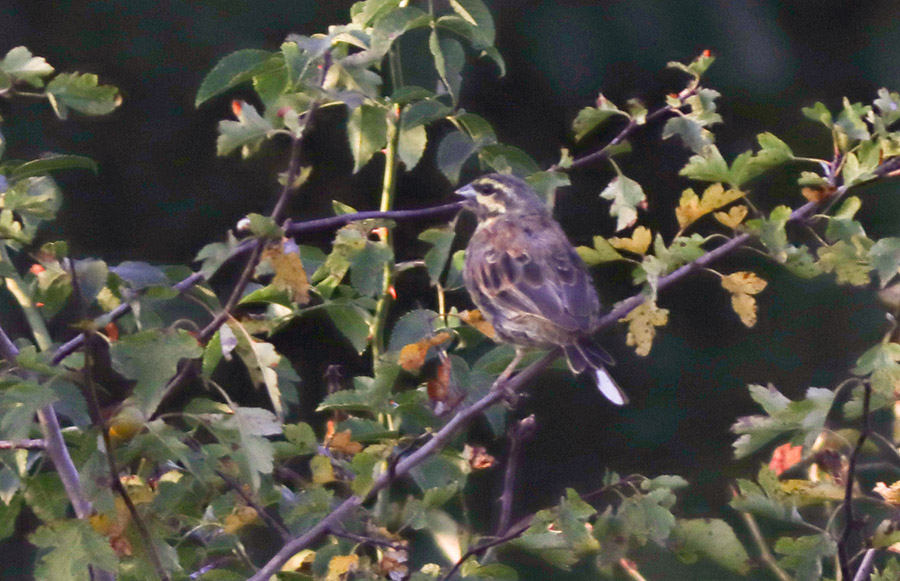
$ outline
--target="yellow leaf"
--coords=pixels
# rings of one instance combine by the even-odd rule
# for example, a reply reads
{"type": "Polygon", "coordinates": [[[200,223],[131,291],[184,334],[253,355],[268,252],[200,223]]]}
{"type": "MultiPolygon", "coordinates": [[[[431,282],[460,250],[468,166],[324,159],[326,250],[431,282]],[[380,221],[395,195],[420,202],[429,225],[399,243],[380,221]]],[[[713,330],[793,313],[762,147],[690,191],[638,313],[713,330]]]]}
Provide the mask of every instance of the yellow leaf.
{"type": "Polygon", "coordinates": [[[459,312],[460,319],[467,324],[475,328],[483,334],[492,339],[495,339],[495,331],[490,322],[485,319],[480,311],[476,309],[466,311],[459,312]]]}
{"type": "Polygon", "coordinates": [[[617,249],[632,252],[641,255],[645,254],[652,240],[652,234],[650,230],[643,226],[638,226],[633,232],[631,238],[610,238],[608,241],[610,245],[617,249]]]}
{"type": "Polygon", "coordinates": [[[309,549],[305,549],[293,555],[281,568],[282,571],[297,571],[313,562],[315,557],[315,552],[309,549]]]}
{"type": "Polygon", "coordinates": [[[679,202],[679,206],[676,210],[676,216],[679,226],[683,229],[701,217],[740,198],[745,194],[741,190],[735,189],[725,190],[722,184],[716,183],[708,187],[702,194],[702,199],[691,189],[685,190],[679,202]]]}
{"type": "Polygon", "coordinates": [[[743,324],[748,327],[754,327],[757,321],[757,306],[755,298],[749,294],[741,293],[736,293],[732,295],[732,305],[733,309],[739,316],[743,324]]]}
{"type": "Polygon", "coordinates": [[[679,227],[683,229],[698,219],[703,213],[700,207],[700,199],[691,188],[684,190],[680,199],[679,204],[675,211],[679,227]]]}
{"type": "Polygon", "coordinates": [[[729,209],[728,212],[718,212],[714,213],[714,218],[727,227],[734,229],[741,224],[747,215],[748,211],[748,207],[740,204],[729,209]]]}
{"type": "Polygon", "coordinates": [[[268,260],[276,273],[271,283],[278,288],[287,290],[293,302],[303,305],[309,302],[309,281],[298,252],[284,252],[282,243],[266,248],[264,258],[268,260]]]}
{"type": "Polygon", "coordinates": [[[744,196],[744,192],[737,189],[733,189],[725,190],[722,184],[717,183],[710,186],[704,191],[700,204],[704,214],[722,207],[744,196]]]}
{"type": "Polygon", "coordinates": [[[359,558],[358,555],[352,554],[353,555],[340,556],[336,556],[331,559],[329,563],[326,579],[326,581],[341,581],[343,575],[357,568],[359,558]]]}
{"type": "Polygon", "coordinates": [[[329,458],[322,455],[315,455],[310,461],[310,470],[311,468],[313,482],[317,484],[325,484],[334,481],[335,477],[333,467],[329,458]]]}
{"type": "Polygon", "coordinates": [[[878,482],[872,491],[883,497],[886,502],[887,503],[894,507],[900,507],[900,480],[888,486],[883,482],[878,482]]]}
{"type": "Polygon", "coordinates": [[[740,271],[722,277],[722,286],[729,292],[733,294],[738,293],[743,293],[753,295],[757,294],[766,288],[767,282],[752,272],[746,271],[740,271]]]}
{"type": "Polygon", "coordinates": [[[767,282],[751,272],[745,271],[740,271],[722,277],[721,281],[723,288],[732,294],[732,308],[739,316],[742,322],[748,327],[753,327],[757,321],[757,304],[752,295],[758,294],[767,287],[767,282]]]}
{"type": "Polygon", "coordinates": [[[232,534],[236,532],[246,525],[251,524],[259,520],[258,513],[254,508],[247,506],[237,508],[233,513],[226,516],[223,529],[226,534],[232,534]]]}
{"type": "Polygon", "coordinates": [[[655,303],[645,302],[626,315],[620,322],[627,322],[629,326],[626,341],[627,345],[634,346],[637,354],[641,356],[649,355],[656,332],[654,327],[666,325],[668,318],[669,310],[658,307],[655,303]]]}

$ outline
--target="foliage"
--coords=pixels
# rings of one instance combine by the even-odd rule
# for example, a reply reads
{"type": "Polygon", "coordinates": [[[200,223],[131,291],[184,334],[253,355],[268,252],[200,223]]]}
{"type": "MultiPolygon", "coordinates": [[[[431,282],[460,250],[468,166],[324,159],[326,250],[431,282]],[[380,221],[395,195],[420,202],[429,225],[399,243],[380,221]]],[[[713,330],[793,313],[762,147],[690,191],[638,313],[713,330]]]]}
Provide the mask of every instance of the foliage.
{"type": "MultiPolygon", "coordinates": [[[[726,160],[714,142],[719,93],[702,83],[713,58],[708,51],[689,63],[670,63],[687,81],[653,112],[635,100],[620,108],[602,95],[573,119],[572,138],[577,143],[614,123],[624,126],[608,145],[576,159],[563,149],[560,163],[544,171],[522,150],[502,143],[487,120],[458,106],[466,54],[489,59],[504,73],[491,14],[480,0],[451,0],[439,9],[430,2],[367,0],[353,4],[350,21],[310,36],[290,35],[277,50],[246,49],[227,56],[212,68],[197,91],[196,106],[243,85],[252,85],[254,102],[233,101],[233,117],[218,124],[217,154],[251,157],[265,144],[290,143],[292,152],[278,201],[269,215],[252,214],[197,254],[198,270],[78,258],[41,228],[55,218],[62,196],[50,173],[98,166],[80,156],[53,154],[29,161],[0,160],[0,272],[31,333],[13,341],[0,329],[0,489],[0,530],[9,535],[18,516],[29,510],[41,523],[29,538],[40,550],[36,572],[44,578],[225,578],[348,579],[516,578],[516,558],[526,554],[563,571],[586,562],[600,574],[639,573],[643,548],[669,551],[687,564],[705,560],[737,576],[763,566],[780,579],[852,578],[855,552],[895,550],[899,483],[887,484],[900,465],[896,442],[869,427],[869,415],[895,406],[900,378],[900,346],[895,327],[858,359],[850,379],[833,389],[810,387],[802,399],[790,400],[774,386],[750,385],[750,395],[764,413],[736,419],[735,456],[772,455],[755,477],[739,479],[731,505],[748,523],[749,535],[725,518],[684,518],[676,505],[683,478],[606,475],[598,491],[567,490],[557,503],[510,526],[509,513],[515,490],[515,455],[509,455],[498,530],[479,530],[466,513],[469,475],[500,466],[486,451],[458,436],[481,414],[498,437],[506,430],[496,378],[511,358],[510,347],[492,345],[493,330],[478,313],[446,308],[445,292],[462,287],[456,223],[424,230],[422,260],[397,264],[391,222],[398,171],[416,168],[430,147],[442,176],[455,184],[466,167],[524,175],[549,202],[574,168],[607,160],[616,174],[601,192],[619,237],[598,237],[577,252],[589,266],[618,261],[630,272],[637,293],[607,314],[599,328],[620,324],[637,356],[646,356],[670,319],[659,292],[738,247],[750,245],[798,277],[833,275],[835,284],[866,286],[876,274],[892,317],[898,313],[899,238],[870,238],[856,217],[863,200],[846,192],[898,173],[900,97],[883,89],[871,105],[845,101],[836,115],[819,102],[802,113],[828,131],[834,143],[830,158],[801,157],[771,132],[758,135],[759,148],[726,160]],[[347,144],[355,172],[383,157],[380,215],[363,219],[335,201],[335,213],[349,215],[327,253],[292,240],[305,223],[284,215],[285,200],[304,187],[312,169],[300,166],[308,128],[323,108],[345,108],[347,144]],[[272,340],[289,324],[316,311],[324,312],[353,349],[371,360],[371,372],[354,376],[347,387],[334,380],[315,417],[298,417],[298,374],[272,340]],[[661,140],[676,137],[687,149],[680,175],[700,183],[685,190],[671,215],[674,232],[640,222],[650,195],[614,161],[630,152],[629,137],[662,118],[661,140]],[[422,267],[434,289],[437,311],[418,307],[389,318],[400,271],[422,267]],[[793,207],[758,199],[752,182],[770,169],[809,162],[816,171],[799,171],[793,207]],[[414,42],[431,58],[433,90],[405,84],[397,46],[414,42]],[[257,406],[244,405],[215,380],[237,366],[264,396],[257,406]],[[861,459],[888,465],[874,497],[856,480],[861,459]],[[244,265],[230,292],[219,297],[208,281],[232,261],[244,265]],[[48,330],[61,320],[78,333],[64,344],[48,330]],[[266,534],[275,548],[261,551],[247,541],[266,534]],[[192,378],[204,388],[175,402],[192,378]],[[756,525],[757,516],[775,524],[767,538],[756,525]],[[866,520],[856,514],[863,498],[868,504],[866,520]]],[[[0,60],[0,96],[45,98],[58,117],[108,114],[120,104],[119,91],[90,74],[60,72],[22,46],[0,60]]],[[[741,323],[754,327],[768,282],[756,272],[717,273],[741,323]]],[[[545,356],[511,380],[513,391],[551,362],[545,356]]],[[[894,578],[898,561],[880,559],[875,578],[894,578]]]]}

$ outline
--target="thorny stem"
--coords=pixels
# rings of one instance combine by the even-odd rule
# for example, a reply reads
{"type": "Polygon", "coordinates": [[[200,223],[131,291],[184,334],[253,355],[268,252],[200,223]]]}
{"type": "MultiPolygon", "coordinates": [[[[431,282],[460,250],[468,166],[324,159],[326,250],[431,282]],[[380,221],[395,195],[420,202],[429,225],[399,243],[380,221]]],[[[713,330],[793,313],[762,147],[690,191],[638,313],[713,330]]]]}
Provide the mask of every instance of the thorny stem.
{"type": "MultiPolygon", "coordinates": [[[[371,327],[373,365],[377,368],[384,350],[384,335],[388,312],[393,298],[392,294],[394,281],[393,234],[390,228],[386,227],[379,230],[382,242],[391,250],[391,258],[386,261],[383,270],[383,277],[381,294],[376,305],[371,327]]],[[[400,110],[397,106],[392,111],[388,121],[387,146],[385,150],[385,164],[380,206],[380,212],[387,212],[393,209],[399,166],[398,152],[399,140],[400,110]]]]}
{"type": "Polygon", "coordinates": [[[853,508],[853,493],[855,482],[855,472],[859,454],[869,434],[869,418],[871,394],[872,389],[870,383],[865,383],[862,416],[862,425],[857,443],[850,456],[845,485],[845,492],[843,505],[844,519],[844,527],[838,543],[838,554],[842,577],[849,580],[853,578],[851,573],[849,553],[847,547],[850,536],[856,527],[856,521],[853,508]]]}

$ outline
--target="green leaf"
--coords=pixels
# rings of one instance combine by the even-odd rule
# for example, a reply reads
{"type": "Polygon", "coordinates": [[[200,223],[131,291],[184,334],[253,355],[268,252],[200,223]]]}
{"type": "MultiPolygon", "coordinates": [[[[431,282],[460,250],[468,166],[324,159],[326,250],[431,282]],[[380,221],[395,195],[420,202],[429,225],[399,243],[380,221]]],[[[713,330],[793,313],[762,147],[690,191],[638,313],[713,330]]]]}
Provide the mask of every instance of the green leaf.
{"type": "Polygon", "coordinates": [[[767,164],[773,165],[778,165],[793,158],[793,153],[789,146],[772,133],[766,132],[757,135],[757,139],[761,149],[757,155],[758,158],[764,159],[767,164]]]}
{"type": "Polygon", "coordinates": [[[482,36],[485,46],[480,46],[473,45],[473,48],[485,48],[494,43],[495,35],[495,29],[492,15],[485,5],[481,0],[449,0],[451,8],[464,20],[473,26],[475,26],[482,36]]]}
{"type": "Polygon", "coordinates": [[[748,220],[745,224],[749,231],[760,237],[761,242],[766,246],[773,257],[780,262],[785,262],[788,256],[787,251],[788,247],[785,227],[791,214],[790,208],[786,206],[778,206],[772,210],[768,219],[764,218],[760,219],[748,220]]]}
{"type": "Polygon", "coordinates": [[[101,290],[106,286],[109,272],[105,261],[94,259],[85,259],[74,261],[76,275],[81,296],[84,305],[91,305],[97,297],[101,290]]]}
{"type": "Polygon", "coordinates": [[[457,184],[463,164],[476,152],[476,144],[470,137],[461,131],[456,130],[449,133],[441,140],[437,153],[437,165],[440,170],[453,185],[457,184]]]}
{"type": "Polygon", "coordinates": [[[437,313],[431,310],[423,309],[416,309],[406,313],[399,318],[392,329],[388,348],[388,352],[397,352],[405,346],[419,341],[434,334],[435,324],[439,318],[437,313]]]}
{"type": "Polygon", "coordinates": [[[600,195],[604,199],[611,200],[610,215],[617,218],[616,231],[621,231],[633,225],[637,220],[637,209],[646,206],[646,197],[639,183],[625,176],[617,171],[617,175],[608,185],[600,195]]]}
{"type": "Polygon", "coordinates": [[[218,123],[217,155],[222,156],[227,155],[236,149],[241,148],[242,157],[246,158],[253,154],[274,128],[270,122],[262,117],[253,106],[240,100],[236,108],[238,121],[223,120],[218,123]]]}
{"type": "Polygon", "coordinates": [[[851,140],[866,140],[870,139],[870,135],[867,123],[863,120],[867,118],[872,108],[858,103],[852,103],[845,97],[843,98],[843,110],[839,113],[835,127],[847,135],[851,140]]]}
{"type": "Polygon", "coordinates": [[[255,75],[274,67],[271,58],[274,53],[269,51],[254,49],[247,49],[234,52],[222,58],[205,76],[197,93],[195,101],[196,108],[211,98],[250,80],[255,75]]]}
{"type": "Polygon", "coordinates": [[[31,430],[35,423],[34,415],[39,410],[51,404],[57,400],[56,394],[47,387],[30,381],[0,380],[0,427],[0,436],[7,440],[15,440],[29,437],[31,430]]]}
{"type": "Polygon", "coordinates": [[[9,177],[14,181],[20,180],[31,177],[40,176],[56,171],[70,169],[87,169],[92,171],[96,174],[99,171],[96,162],[89,158],[75,155],[48,154],[40,158],[17,165],[10,173],[9,177]]]}
{"type": "Polygon", "coordinates": [[[337,303],[333,302],[327,304],[326,311],[337,328],[350,342],[360,354],[366,349],[369,337],[371,316],[369,312],[352,303],[337,303]]]}
{"type": "Polygon", "coordinates": [[[816,102],[812,107],[806,107],[802,109],[803,115],[810,119],[821,123],[830,129],[833,125],[833,120],[832,115],[826,106],[820,102],[816,102]]]}
{"type": "Polygon", "coordinates": [[[870,581],[893,581],[900,578],[900,562],[897,558],[891,557],[886,563],[883,569],[875,569],[869,580],[870,581]]]}
{"type": "Polygon", "coordinates": [[[816,251],[819,258],[818,264],[824,272],[834,272],[839,284],[850,284],[856,286],[866,286],[870,280],[869,245],[861,236],[853,236],[849,243],[842,240],[830,246],[821,247],[816,251]]]}
{"type": "Polygon", "coordinates": [[[91,74],[69,73],[61,73],[51,80],[46,87],[46,93],[55,112],[60,119],[66,119],[70,109],[89,115],[104,115],[113,111],[120,103],[121,99],[117,88],[110,85],[99,85],[97,75],[91,74]]]}
{"type": "Polygon", "coordinates": [[[161,401],[168,381],[177,372],[177,363],[184,358],[195,359],[202,355],[202,350],[194,337],[184,330],[172,332],[155,330],[149,330],[122,337],[110,345],[110,353],[114,369],[123,376],[136,381],[132,395],[128,398],[147,417],[152,415],[161,401]]]}
{"type": "Polygon", "coordinates": [[[672,535],[673,549],[683,561],[690,563],[696,561],[700,555],[718,564],[724,568],[740,575],[747,575],[750,570],[750,557],[731,527],[728,523],[720,519],[680,519],[677,524],[672,535]]]}
{"type": "Polygon", "coordinates": [[[883,289],[900,271],[900,238],[894,237],[889,237],[878,240],[869,251],[869,255],[872,267],[877,270],[883,289]]]}
{"type": "Polygon", "coordinates": [[[575,134],[575,140],[580,141],[586,136],[608,119],[616,115],[627,116],[627,115],[601,94],[598,99],[598,107],[584,107],[577,115],[572,125],[572,129],[575,134]]]}
{"type": "Polygon", "coordinates": [[[440,277],[447,263],[455,236],[455,229],[451,226],[439,228],[433,228],[423,231],[418,238],[424,242],[432,244],[432,246],[426,253],[423,258],[427,270],[432,284],[435,285],[440,282],[440,277]]]}
{"type": "Polygon", "coordinates": [[[393,257],[390,247],[382,242],[367,241],[363,249],[353,255],[350,259],[350,283],[361,295],[373,297],[383,292],[383,281],[385,265],[392,261],[393,257]]]}
{"type": "Polygon", "coordinates": [[[885,87],[878,90],[878,98],[873,101],[876,108],[877,108],[885,126],[888,127],[900,119],[900,94],[893,92],[889,92],[885,87]]]}
{"type": "Polygon", "coordinates": [[[594,236],[594,248],[582,247],[575,248],[579,255],[589,266],[617,260],[623,260],[624,258],[606,239],[601,236],[594,236]]]}
{"type": "Polygon", "coordinates": [[[73,580],[90,580],[89,570],[91,566],[111,572],[116,571],[118,564],[118,559],[107,538],[96,532],[86,520],[66,519],[47,523],[39,528],[28,539],[40,549],[45,550],[35,571],[36,577],[42,579],[73,580]]]}
{"type": "Polygon", "coordinates": [[[429,39],[429,49],[434,59],[435,67],[439,75],[452,99],[454,104],[458,102],[461,79],[460,73],[465,63],[465,57],[463,49],[459,42],[451,38],[441,38],[436,29],[432,29],[429,39]]]}
{"type": "Polygon", "coordinates": [[[398,146],[398,155],[408,172],[416,167],[421,159],[425,151],[427,143],[427,134],[424,126],[421,125],[407,129],[401,129],[400,132],[398,146]]]}
{"type": "Polygon", "coordinates": [[[832,216],[828,216],[828,224],[825,234],[826,239],[830,242],[842,240],[852,243],[853,237],[860,236],[864,237],[865,233],[861,224],[852,218],[861,206],[861,202],[859,198],[855,196],[849,196],[842,204],[836,213],[832,216]]]}
{"type": "MultiPolygon", "coordinates": [[[[279,420],[283,419],[283,402],[277,374],[275,370],[282,358],[271,343],[258,340],[250,336],[246,329],[239,322],[229,322],[228,324],[236,341],[234,352],[244,363],[254,387],[258,389],[265,388],[271,402],[279,420]]],[[[228,338],[226,334],[222,332],[222,338],[228,338]]],[[[230,341],[223,346],[230,347],[230,341]]]]}
{"type": "Polygon", "coordinates": [[[739,494],[731,500],[730,506],[738,511],[751,513],[755,515],[791,523],[804,523],[794,503],[780,498],[777,475],[764,464],[760,469],[758,476],[759,485],[745,479],[737,479],[739,494]]]}
{"type": "Polygon", "coordinates": [[[362,105],[352,111],[347,123],[347,130],[350,147],[354,160],[354,173],[358,172],[371,158],[374,154],[380,151],[387,145],[387,110],[382,108],[369,105],[362,105]]]}
{"type": "Polygon", "coordinates": [[[754,400],[765,408],[768,415],[757,415],[740,417],[730,429],[740,436],[733,444],[736,459],[746,457],[776,439],[786,437],[790,437],[807,447],[811,447],[823,428],[834,399],[834,394],[831,390],[811,387],[807,390],[805,398],[797,401],[789,401],[772,386],[750,385],[749,389],[754,400]]]}
{"type": "Polygon", "coordinates": [[[699,155],[694,155],[689,159],[687,165],[678,174],[698,181],[721,182],[731,183],[731,171],[718,149],[715,145],[709,144],[702,148],[699,155]]]}
{"type": "Polygon", "coordinates": [[[623,501],[617,512],[617,516],[621,519],[624,529],[627,531],[641,543],[651,540],[659,544],[665,544],[676,524],[675,518],[671,511],[676,499],[673,493],[669,489],[660,488],[641,495],[634,495],[623,501]]]}
{"type": "Polygon", "coordinates": [[[667,67],[678,69],[699,79],[714,61],[715,57],[709,55],[707,51],[702,54],[687,65],[674,61],[667,63],[667,67]]]}
{"type": "Polygon", "coordinates": [[[568,175],[561,172],[547,171],[538,171],[528,176],[526,180],[540,197],[552,208],[555,197],[556,190],[561,187],[572,185],[568,175]]]}
{"type": "Polygon", "coordinates": [[[338,391],[327,396],[318,407],[317,411],[330,411],[334,410],[380,412],[388,410],[390,405],[389,401],[401,367],[391,364],[382,364],[379,368],[375,378],[367,377],[354,377],[354,389],[338,391]]]}
{"type": "Polygon", "coordinates": [[[516,147],[503,144],[491,144],[481,147],[478,153],[479,159],[497,172],[511,174],[521,177],[530,175],[540,170],[539,166],[527,153],[516,147]]]}
{"type": "Polygon", "coordinates": [[[822,559],[832,557],[837,553],[837,543],[827,534],[813,535],[793,538],[789,537],[782,537],[777,540],[774,548],[776,553],[784,555],[778,562],[781,567],[794,572],[794,580],[799,581],[818,581],[822,579],[823,570],[822,559]]]}
{"type": "Polygon", "coordinates": [[[284,425],[283,430],[286,440],[296,447],[296,454],[301,455],[306,455],[315,453],[317,448],[317,438],[312,428],[309,424],[302,422],[294,424],[288,424],[284,425]]]}
{"type": "Polygon", "coordinates": [[[0,71],[16,79],[21,80],[39,89],[44,86],[43,78],[53,73],[54,69],[44,58],[35,56],[23,45],[10,50],[0,62],[0,71]]]}
{"type": "Polygon", "coordinates": [[[890,342],[885,343],[879,343],[870,348],[859,357],[855,367],[852,371],[855,375],[862,376],[868,375],[877,369],[888,368],[893,368],[896,363],[900,362],[900,344],[890,342]]]}
{"type": "MultiPolygon", "coordinates": [[[[676,116],[669,119],[664,126],[662,134],[662,139],[667,139],[675,135],[679,136],[684,144],[693,151],[698,154],[703,154],[705,149],[713,144],[713,135],[697,121],[689,117],[683,116],[676,116]]],[[[724,181],[717,178],[707,181],[724,181]]],[[[687,168],[684,169],[681,175],[693,176],[683,173],[687,168]]]]}

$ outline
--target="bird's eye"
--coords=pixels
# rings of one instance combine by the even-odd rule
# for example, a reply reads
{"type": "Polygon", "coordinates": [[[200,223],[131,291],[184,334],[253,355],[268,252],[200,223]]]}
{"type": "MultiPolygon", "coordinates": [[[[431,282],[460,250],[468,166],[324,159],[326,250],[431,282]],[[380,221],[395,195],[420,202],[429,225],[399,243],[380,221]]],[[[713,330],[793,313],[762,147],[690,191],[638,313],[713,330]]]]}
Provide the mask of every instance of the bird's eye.
{"type": "Polygon", "coordinates": [[[484,195],[490,195],[496,192],[495,191],[492,185],[487,183],[482,183],[474,186],[475,191],[479,194],[484,195]]]}

